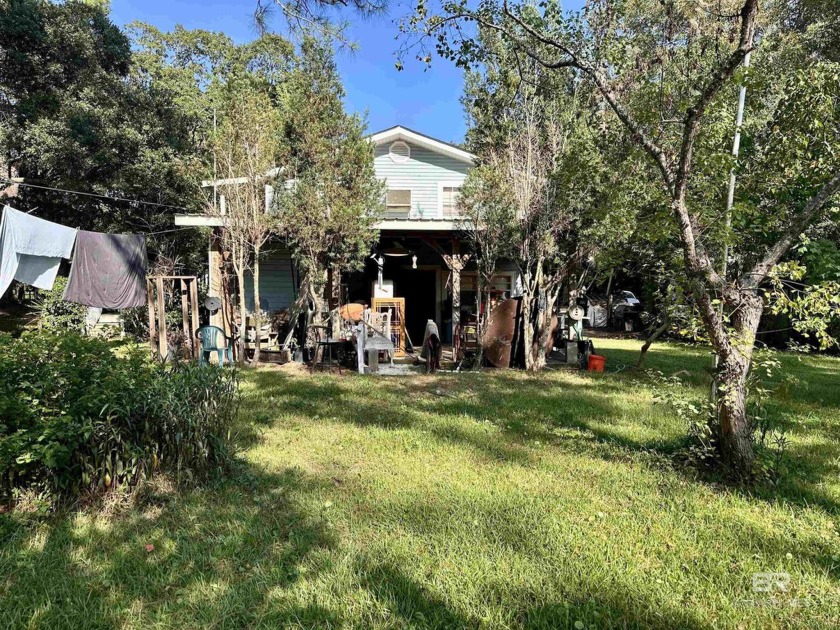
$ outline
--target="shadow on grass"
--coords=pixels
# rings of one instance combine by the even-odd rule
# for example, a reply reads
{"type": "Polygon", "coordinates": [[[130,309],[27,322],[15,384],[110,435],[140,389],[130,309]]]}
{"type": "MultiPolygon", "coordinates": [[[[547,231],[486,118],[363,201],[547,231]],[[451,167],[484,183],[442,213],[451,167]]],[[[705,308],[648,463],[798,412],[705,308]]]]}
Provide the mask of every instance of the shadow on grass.
{"type": "MultiPolygon", "coordinates": [[[[506,584],[496,585],[467,613],[435,590],[435,579],[413,576],[409,565],[343,548],[326,513],[313,503],[313,496],[338,496],[333,478],[309,475],[293,468],[271,474],[255,465],[241,464],[232,478],[216,486],[183,493],[151,492],[118,518],[62,514],[39,526],[11,525],[0,542],[0,617],[8,627],[105,627],[124,626],[305,627],[330,628],[355,624],[360,615],[363,627],[469,628],[487,625],[475,611],[484,608],[506,614],[505,625],[538,628],[573,627],[578,619],[596,627],[700,628],[706,626],[689,611],[640,600],[638,590],[621,583],[602,584],[586,574],[563,590],[565,601],[546,597],[537,583],[531,591],[509,592],[506,584]],[[333,563],[353,553],[348,579],[332,582],[333,563]],[[362,589],[375,604],[352,602],[356,588],[362,589]],[[355,611],[336,609],[335,601],[357,605],[355,611]],[[331,606],[315,597],[334,598],[331,606]]],[[[630,437],[610,428],[609,421],[625,411],[614,397],[634,381],[629,377],[597,377],[562,383],[505,372],[380,380],[354,377],[290,377],[277,372],[252,372],[243,410],[248,419],[240,436],[246,445],[260,442],[260,432],[276,421],[291,425],[317,418],[385,431],[417,429],[495,460],[532,464],[532,440],[610,460],[639,453],[668,454],[680,441],[647,436],[630,437]],[[488,422],[500,429],[490,434],[475,429],[488,422]]],[[[513,542],[508,552],[539,558],[533,522],[513,518],[503,505],[478,519],[494,537],[513,542]]],[[[819,482],[834,451],[829,446],[822,452],[802,453],[813,468],[805,472],[801,489],[781,487],[759,498],[838,508],[826,493],[820,500],[819,482]]],[[[771,534],[726,515],[739,532],[738,545],[746,550],[760,547],[769,560],[781,562],[792,541],[786,533],[771,534]]],[[[417,541],[426,540],[447,521],[452,505],[440,505],[441,513],[416,502],[400,511],[401,525],[415,532],[417,541]]],[[[828,542],[809,545],[808,561],[838,578],[828,542]]],[[[375,511],[360,510],[353,518],[380,518],[375,511]]]]}
{"type": "MultiPolygon", "coordinates": [[[[258,372],[251,375],[257,399],[275,407],[268,411],[275,418],[277,410],[368,427],[394,430],[420,428],[440,439],[471,448],[490,459],[529,464],[534,456],[529,447],[534,441],[610,461],[623,461],[651,455],[660,465],[687,447],[690,438],[677,420],[666,427],[641,427],[641,418],[633,419],[634,426],[618,422],[627,414],[622,397],[632,398],[634,389],[650,388],[641,371],[629,370],[623,373],[561,380],[545,375],[531,376],[511,371],[492,371],[407,378],[391,377],[293,377],[277,372],[258,372]],[[482,423],[496,425],[504,439],[497,434],[475,430],[482,423]],[[450,421],[463,417],[464,423],[450,421]]],[[[747,497],[802,506],[818,506],[832,515],[840,514],[840,505],[825,488],[825,480],[835,478],[840,454],[837,422],[827,418],[801,427],[794,424],[793,433],[812,432],[823,444],[816,445],[793,441],[788,448],[785,477],[775,487],[731,488],[747,497]]],[[[790,390],[787,400],[773,404],[791,414],[802,414],[802,406],[819,416],[825,408],[836,412],[831,377],[840,377],[840,361],[837,371],[811,375],[811,362],[783,356],[783,363],[811,386],[790,390]]],[[[681,369],[702,370],[708,356],[702,348],[687,351],[667,345],[652,350],[647,365],[668,374],[681,369]]],[[[695,470],[678,464],[672,468],[692,481],[729,485],[722,475],[695,470]]],[[[708,376],[701,376],[698,396],[708,387],[708,376]]],[[[632,352],[608,350],[609,355],[632,352]]]]}
{"type": "Polygon", "coordinates": [[[9,524],[0,551],[0,616],[6,628],[27,627],[73,628],[120,627],[130,620],[137,625],[155,625],[154,620],[165,617],[169,626],[247,627],[259,623],[278,626],[310,620],[320,627],[338,626],[342,620],[320,606],[284,601],[282,595],[315,563],[312,556],[335,547],[335,540],[322,516],[302,507],[303,498],[321,487],[321,483],[292,468],[274,476],[249,467],[240,469],[234,478],[215,487],[182,492],[142,493],[136,506],[116,516],[58,514],[45,523],[30,526],[9,524]]]}
{"type": "MultiPolygon", "coordinates": [[[[819,507],[835,518],[840,515],[840,503],[826,488],[826,481],[836,482],[840,460],[840,360],[832,357],[806,356],[789,353],[777,353],[782,367],[764,384],[773,387],[781,386],[766,404],[769,414],[778,418],[792,440],[788,444],[782,461],[781,478],[774,486],[760,484],[745,489],[715,472],[699,471],[698,479],[717,484],[725,484],[731,490],[746,498],[756,498],[773,503],[781,502],[802,507],[819,507]],[[793,379],[789,384],[782,383],[786,379],[793,379]]],[[[701,346],[685,348],[671,344],[662,344],[651,349],[646,366],[670,375],[679,370],[687,371],[689,375],[703,373],[702,379],[692,375],[687,382],[702,384],[704,393],[709,386],[711,374],[708,370],[709,350],[701,346]]],[[[610,349],[607,355],[628,358],[632,351],[610,349]]],[[[631,370],[619,380],[631,382],[640,375],[641,371],[631,370]]],[[[671,449],[656,448],[668,456],[671,449]]]]}
{"type": "Polygon", "coordinates": [[[344,551],[324,515],[306,504],[308,496],[332,489],[332,483],[290,469],[271,475],[245,465],[233,478],[215,487],[184,492],[143,492],[135,507],[107,517],[101,514],[59,514],[46,522],[9,528],[0,548],[0,613],[4,628],[106,628],[130,626],[156,627],[273,628],[404,627],[427,628],[486,628],[478,614],[485,605],[506,617],[505,625],[540,628],[564,627],[578,619],[617,624],[613,627],[695,627],[686,617],[672,612],[630,606],[631,594],[618,592],[577,600],[571,594],[568,604],[553,606],[538,604],[538,593],[511,593],[501,584],[489,601],[475,602],[469,614],[435,592],[434,581],[421,582],[396,562],[370,557],[363,551],[352,559],[349,592],[327,592],[318,576],[331,572],[344,551]],[[374,604],[337,611],[335,601],[347,603],[360,588],[374,604]],[[292,591],[304,580],[319,591],[302,597],[292,591]],[[334,597],[332,607],[318,602],[317,596],[334,597]]]}
{"type": "MultiPolygon", "coordinates": [[[[517,627],[533,629],[575,628],[575,622],[587,621],[587,627],[610,628],[659,628],[670,630],[677,628],[693,629],[707,627],[685,611],[664,610],[652,604],[645,609],[636,597],[632,598],[626,593],[610,595],[602,591],[600,595],[592,597],[570,597],[567,602],[552,604],[530,603],[542,599],[539,593],[512,589],[506,584],[497,584],[481,595],[485,611],[494,611],[505,619],[495,620],[503,627],[517,627]],[[635,608],[628,607],[628,601],[621,601],[621,595],[627,596],[635,608]]],[[[389,612],[389,622],[399,620],[397,627],[462,629],[492,627],[493,623],[474,614],[465,614],[455,609],[444,599],[430,592],[429,588],[409,575],[406,570],[393,563],[382,563],[362,556],[355,568],[360,584],[371,593],[379,605],[389,612]]]]}
{"type": "Polygon", "coordinates": [[[607,443],[624,450],[625,454],[640,453],[671,454],[685,445],[686,435],[667,437],[653,431],[650,438],[632,436],[610,421],[625,414],[623,407],[606,394],[620,394],[627,386],[621,381],[595,377],[571,384],[547,383],[542,376],[527,376],[510,370],[455,375],[423,376],[412,378],[339,377],[299,378],[271,372],[257,372],[251,376],[258,400],[275,407],[275,411],[305,415],[314,420],[321,418],[366,427],[394,430],[422,428],[438,438],[472,448],[490,458],[526,464],[531,460],[525,447],[537,441],[609,460],[627,459],[615,450],[598,447],[607,443]],[[496,426],[504,438],[474,430],[481,422],[496,426]],[[437,421],[463,418],[464,423],[437,421]]]}

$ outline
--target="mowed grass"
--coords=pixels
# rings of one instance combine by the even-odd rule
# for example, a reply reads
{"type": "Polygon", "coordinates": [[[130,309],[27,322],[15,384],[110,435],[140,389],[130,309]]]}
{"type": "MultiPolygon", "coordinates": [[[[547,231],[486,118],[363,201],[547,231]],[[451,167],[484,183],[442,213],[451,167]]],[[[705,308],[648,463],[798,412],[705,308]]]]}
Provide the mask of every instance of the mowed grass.
{"type": "MultiPolygon", "coordinates": [[[[633,369],[638,341],[598,340],[610,370],[601,376],[556,370],[535,376],[507,371],[398,378],[295,374],[270,368],[246,373],[243,388],[243,462],[229,481],[189,492],[148,491],[135,507],[114,513],[90,509],[34,523],[10,521],[0,548],[0,627],[85,628],[245,628],[836,628],[840,620],[840,360],[785,356],[784,372],[799,378],[789,397],[773,404],[789,425],[792,440],[781,483],[747,491],[727,487],[674,464],[674,453],[685,445],[686,427],[666,406],[654,404],[652,382],[633,369]],[[753,592],[754,572],[790,574],[787,591],[753,592]]],[[[647,366],[667,374],[688,371],[691,393],[701,400],[708,388],[707,351],[662,343],[651,350],[647,366]]]]}

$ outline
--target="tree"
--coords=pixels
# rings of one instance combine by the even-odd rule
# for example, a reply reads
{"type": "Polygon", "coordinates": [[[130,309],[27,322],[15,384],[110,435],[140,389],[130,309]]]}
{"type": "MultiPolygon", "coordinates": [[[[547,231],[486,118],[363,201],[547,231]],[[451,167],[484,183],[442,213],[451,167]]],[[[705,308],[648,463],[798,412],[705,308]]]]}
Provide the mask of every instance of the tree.
{"type": "Polygon", "coordinates": [[[502,161],[495,153],[485,154],[485,162],[470,170],[462,186],[458,203],[465,239],[474,253],[477,273],[476,290],[477,336],[478,342],[476,366],[480,367],[482,363],[485,331],[490,330],[491,318],[490,291],[498,263],[504,258],[511,257],[514,250],[513,240],[515,215],[508,180],[498,165],[502,161]]]}
{"type": "MultiPolygon", "coordinates": [[[[585,267],[593,264],[598,253],[614,241],[616,232],[604,221],[609,172],[597,148],[605,135],[593,133],[593,119],[601,114],[590,106],[590,92],[585,85],[577,84],[528,60],[519,60],[504,49],[503,42],[494,31],[483,31],[481,42],[494,51],[479,73],[471,73],[464,99],[471,123],[467,141],[481,165],[470,174],[462,196],[468,219],[477,224],[472,239],[478,247],[497,257],[508,252],[517,264],[522,278],[525,360],[527,370],[538,370],[546,364],[546,348],[551,345],[552,320],[561,291],[579,289],[585,267]]],[[[496,261],[487,255],[478,265],[487,290],[496,261]]]]}
{"type": "Polygon", "coordinates": [[[268,30],[270,21],[275,9],[279,10],[287,26],[305,37],[315,36],[325,40],[337,41],[343,46],[353,46],[352,42],[347,37],[345,32],[349,25],[347,21],[340,18],[337,9],[350,6],[360,17],[364,18],[385,13],[389,4],[388,0],[256,0],[254,16],[257,27],[264,32],[268,30]]]}
{"type": "Polygon", "coordinates": [[[302,44],[301,58],[289,88],[289,116],[285,126],[285,140],[289,148],[288,184],[275,193],[277,209],[294,260],[301,270],[299,297],[293,309],[293,322],[304,309],[312,308],[315,324],[321,324],[324,311],[324,293],[328,271],[332,273],[334,286],[339,285],[341,273],[360,268],[378,238],[376,224],[382,212],[384,188],[375,175],[373,163],[373,145],[366,139],[364,123],[358,116],[345,114],[342,102],[344,94],[329,45],[307,37],[302,44]]]}
{"type": "MultiPolygon", "coordinates": [[[[733,0],[717,3],[638,2],[624,3],[601,0],[590,2],[582,14],[563,14],[557,5],[510,5],[507,0],[485,0],[474,7],[464,0],[444,3],[436,15],[422,2],[406,28],[420,35],[419,42],[435,40],[438,52],[464,66],[484,60],[483,50],[465,28],[467,21],[498,32],[516,52],[555,72],[573,72],[577,79],[594,85],[607,106],[627,130],[628,138],[644,150],[658,174],[681,246],[689,290],[700,311],[712,345],[720,358],[719,378],[721,384],[717,428],[722,459],[733,472],[746,477],[753,469],[752,427],[746,411],[746,386],[757,327],[764,305],[759,288],[801,235],[825,210],[840,187],[840,171],[834,151],[838,144],[837,82],[819,82],[824,92],[814,90],[808,74],[831,71],[814,67],[811,59],[799,59],[803,77],[785,86],[781,97],[767,103],[768,118],[783,124],[771,125],[769,136],[782,145],[776,150],[769,146],[764,173],[780,175],[793,168],[797,194],[777,195],[754,207],[762,233],[760,249],[753,243],[737,273],[722,275],[720,240],[731,240],[733,233],[721,219],[719,208],[696,202],[693,187],[702,180],[704,158],[709,161],[716,151],[705,152],[709,121],[725,107],[746,55],[757,47],[757,33],[767,21],[778,19],[775,12],[761,13],[759,0],[733,0]],[[819,96],[822,107],[806,116],[807,105],[819,96]],[[811,134],[817,125],[821,130],[815,143],[811,134]],[[704,228],[714,225],[718,228],[707,233],[704,228]]],[[[770,28],[762,35],[762,46],[772,47],[776,32],[770,28]]],[[[716,153],[725,156],[726,149],[718,147],[716,153]]],[[[781,39],[790,31],[779,29],[781,39]]]]}
{"type": "MultiPolygon", "coordinates": [[[[8,174],[24,178],[26,184],[79,191],[87,196],[21,185],[14,205],[25,211],[37,209],[38,216],[88,230],[124,232],[158,232],[171,229],[173,214],[200,203],[199,181],[202,167],[194,142],[193,119],[143,78],[128,37],[109,20],[106,3],[74,2],[55,3],[42,0],[7,0],[0,3],[0,103],[2,159],[8,174]],[[103,198],[96,195],[154,202],[141,204],[103,198]]],[[[150,235],[148,243],[152,262],[159,256],[181,260],[192,268],[200,268],[205,241],[196,233],[150,235]]]]}
{"type": "Polygon", "coordinates": [[[219,193],[223,196],[224,206],[211,206],[211,211],[224,219],[223,242],[225,249],[231,253],[231,261],[237,277],[240,319],[239,354],[240,362],[245,358],[244,333],[246,326],[245,276],[249,268],[253,273],[254,318],[257,330],[254,363],[259,362],[259,331],[262,325],[260,299],[260,258],[263,246],[277,230],[275,218],[268,213],[265,189],[268,177],[272,177],[280,155],[281,118],[267,94],[244,80],[230,82],[226,91],[228,98],[223,117],[213,142],[213,153],[222,178],[219,193]]]}

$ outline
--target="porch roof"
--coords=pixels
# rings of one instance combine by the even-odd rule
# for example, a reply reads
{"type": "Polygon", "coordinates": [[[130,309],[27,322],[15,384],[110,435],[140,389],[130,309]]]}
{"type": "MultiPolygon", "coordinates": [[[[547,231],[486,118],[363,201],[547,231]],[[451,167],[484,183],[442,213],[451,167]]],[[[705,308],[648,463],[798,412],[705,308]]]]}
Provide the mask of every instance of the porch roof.
{"type": "MultiPolygon", "coordinates": [[[[385,219],[378,222],[376,227],[382,231],[417,232],[449,232],[463,229],[463,221],[448,219],[385,219]]],[[[225,223],[224,217],[195,214],[175,214],[175,225],[186,227],[223,227],[225,223]]]]}

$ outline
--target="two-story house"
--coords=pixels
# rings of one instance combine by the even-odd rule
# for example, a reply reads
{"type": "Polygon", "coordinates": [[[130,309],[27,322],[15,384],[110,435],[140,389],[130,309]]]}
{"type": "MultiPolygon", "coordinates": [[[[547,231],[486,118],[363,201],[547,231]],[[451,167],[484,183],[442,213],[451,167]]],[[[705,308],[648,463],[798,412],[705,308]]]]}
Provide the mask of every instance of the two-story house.
{"type": "MultiPolygon", "coordinates": [[[[375,173],[387,186],[384,216],[379,223],[380,239],[362,271],[345,275],[340,279],[342,303],[363,302],[374,307],[375,302],[394,298],[401,303],[406,335],[417,345],[422,341],[426,321],[433,318],[440,327],[444,341],[451,341],[453,330],[462,314],[475,309],[475,272],[464,243],[464,223],[458,218],[457,201],[459,191],[469,170],[474,165],[474,156],[461,148],[400,126],[371,134],[370,139],[375,145],[375,173]]],[[[261,309],[272,312],[291,306],[296,297],[297,277],[289,252],[278,245],[261,261],[261,309]]],[[[211,238],[209,295],[221,295],[220,253],[211,238]]],[[[199,225],[223,229],[223,221],[218,217],[178,215],[175,223],[180,226],[199,225]]],[[[498,292],[512,291],[516,275],[515,268],[503,266],[494,282],[494,287],[498,292]]],[[[246,282],[246,300],[249,310],[254,308],[251,282],[246,282]]]]}

